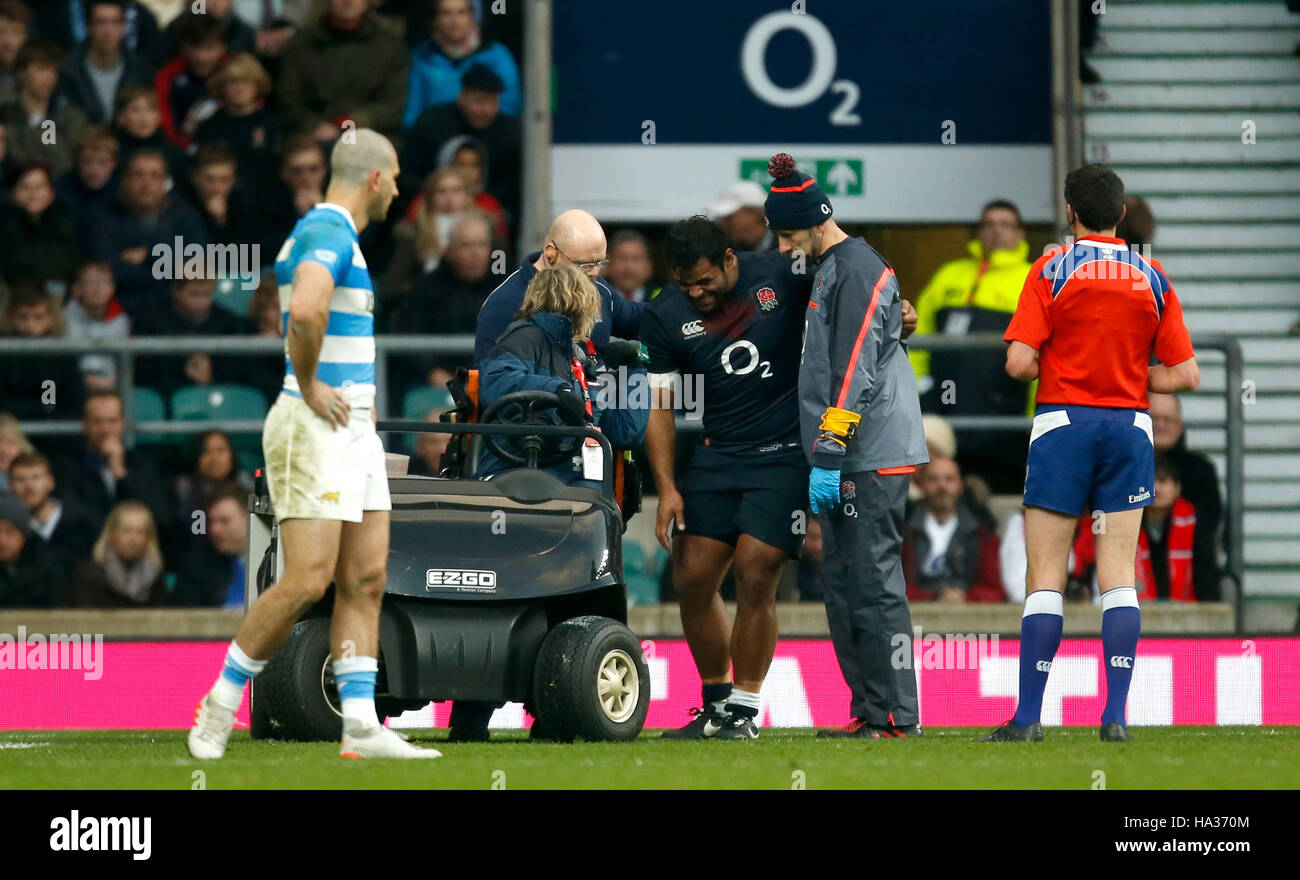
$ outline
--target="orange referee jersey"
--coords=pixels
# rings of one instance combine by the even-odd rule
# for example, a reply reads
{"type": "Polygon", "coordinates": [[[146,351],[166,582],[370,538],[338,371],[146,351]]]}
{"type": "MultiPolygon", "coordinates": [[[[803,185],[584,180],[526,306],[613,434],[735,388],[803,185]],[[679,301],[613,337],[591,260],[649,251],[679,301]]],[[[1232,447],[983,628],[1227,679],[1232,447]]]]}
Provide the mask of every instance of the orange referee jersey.
{"type": "Polygon", "coordinates": [[[1003,340],[1023,342],[1039,352],[1040,375],[1036,403],[1146,409],[1148,367],[1152,353],[1164,365],[1173,366],[1195,356],[1176,293],[1159,263],[1129,249],[1122,239],[1091,234],[1068,247],[1056,247],[1034,262],[1003,340]]]}

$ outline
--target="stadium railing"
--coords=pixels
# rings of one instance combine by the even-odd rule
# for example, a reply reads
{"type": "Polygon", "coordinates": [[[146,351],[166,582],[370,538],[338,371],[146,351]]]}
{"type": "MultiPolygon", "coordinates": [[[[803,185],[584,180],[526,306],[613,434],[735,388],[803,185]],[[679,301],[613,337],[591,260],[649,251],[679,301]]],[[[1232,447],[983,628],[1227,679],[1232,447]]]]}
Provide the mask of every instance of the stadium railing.
{"type": "MultiPolygon", "coordinates": [[[[1223,355],[1225,419],[1188,421],[1188,428],[1224,428],[1226,432],[1226,521],[1230,530],[1225,571],[1235,581],[1234,615],[1238,632],[1243,625],[1244,518],[1244,415],[1242,394],[1243,365],[1241,345],[1235,338],[1216,335],[1197,335],[1192,338],[1200,358],[1209,351],[1223,355]]],[[[118,361],[118,389],[128,401],[135,384],[135,360],[138,356],[203,353],[271,355],[283,352],[283,340],[271,337],[191,337],[138,337],[125,340],[17,339],[7,337],[0,346],[0,357],[20,357],[32,355],[65,355],[70,357],[93,353],[112,354],[118,361]]],[[[378,400],[388,401],[388,355],[417,354],[472,358],[474,338],[469,334],[440,336],[376,335],[376,383],[378,400]]],[[[186,435],[214,428],[234,434],[261,432],[261,419],[187,421],[174,419],[136,422],[127,406],[126,440],[132,441],[137,433],[160,435],[186,435]]],[[[925,350],[1003,350],[1004,344],[998,333],[978,333],[961,336],[928,335],[911,338],[909,347],[925,350]]],[[[1028,431],[1032,422],[1027,416],[1011,415],[945,417],[954,428],[995,431],[1028,431]]],[[[69,420],[24,421],[21,428],[29,436],[71,435],[81,433],[81,422],[69,420]]],[[[679,429],[688,432],[700,429],[700,421],[678,418],[679,429]]]]}

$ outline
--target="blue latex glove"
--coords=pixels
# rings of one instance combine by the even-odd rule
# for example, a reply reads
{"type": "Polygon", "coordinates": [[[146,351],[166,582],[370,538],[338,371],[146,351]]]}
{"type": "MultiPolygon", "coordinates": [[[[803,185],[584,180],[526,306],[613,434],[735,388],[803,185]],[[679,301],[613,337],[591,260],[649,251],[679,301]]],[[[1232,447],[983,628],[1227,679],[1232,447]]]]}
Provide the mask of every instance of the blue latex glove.
{"type": "Polygon", "coordinates": [[[813,467],[810,474],[809,483],[809,495],[813,514],[829,513],[840,503],[840,494],[841,474],[839,470],[830,470],[817,467],[813,467]]]}

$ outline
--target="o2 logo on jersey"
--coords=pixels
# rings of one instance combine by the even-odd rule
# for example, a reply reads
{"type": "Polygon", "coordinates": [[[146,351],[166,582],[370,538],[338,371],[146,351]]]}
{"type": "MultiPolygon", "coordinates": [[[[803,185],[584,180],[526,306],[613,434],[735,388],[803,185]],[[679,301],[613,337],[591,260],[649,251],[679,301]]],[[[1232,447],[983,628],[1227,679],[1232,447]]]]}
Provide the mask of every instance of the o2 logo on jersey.
{"type": "Polygon", "coordinates": [[[775,291],[769,287],[763,287],[756,292],[756,298],[760,308],[764,311],[770,311],[778,305],[778,301],[775,291]]]}
{"type": "Polygon", "coordinates": [[[690,339],[704,334],[705,331],[701,320],[695,320],[684,323],[681,327],[681,331],[684,339],[690,339]]]}
{"type": "Polygon", "coordinates": [[[764,370],[760,374],[760,378],[770,378],[772,374],[770,361],[762,360],[757,347],[751,342],[747,340],[739,340],[726,347],[721,354],[721,363],[725,372],[730,375],[745,376],[761,366],[764,370]],[[744,352],[746,356],[743,362],[739,366],[732,361],[738,359],[732,357],[738,352],[744,352]]]}

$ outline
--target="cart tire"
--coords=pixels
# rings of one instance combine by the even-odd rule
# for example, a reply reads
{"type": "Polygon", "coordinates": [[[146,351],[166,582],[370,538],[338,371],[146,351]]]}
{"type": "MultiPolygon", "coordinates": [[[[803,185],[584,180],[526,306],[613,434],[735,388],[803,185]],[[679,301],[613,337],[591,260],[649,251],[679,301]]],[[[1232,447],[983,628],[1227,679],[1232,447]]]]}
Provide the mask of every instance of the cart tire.
{"type": "Polygon", "coordinates": [[[288,640],[256,679],[252,724],[254,737],[294,741],[339,741],[342,729],[342,715],[331,668],[330,619],[311,618],[295,624],[288,640]]]}
{"type": "Polygon", "coordinates": [[[639,640],[624,624],[609,618],[594,616],[581,616],[565,621],[550,631],[541,646],[535,666],[531,704],[547,738],[555,740],[628,741],[636,739],[644,725],[650,702],[650,673],[639,640]]]}

